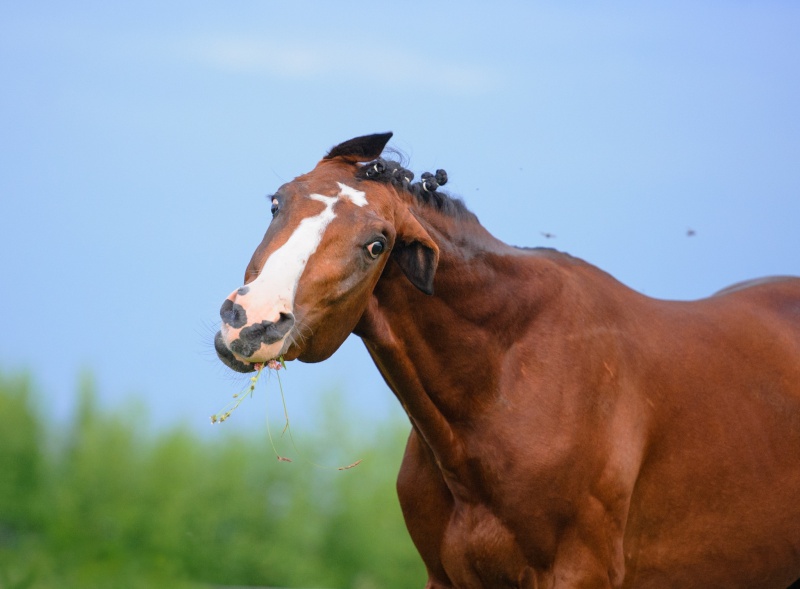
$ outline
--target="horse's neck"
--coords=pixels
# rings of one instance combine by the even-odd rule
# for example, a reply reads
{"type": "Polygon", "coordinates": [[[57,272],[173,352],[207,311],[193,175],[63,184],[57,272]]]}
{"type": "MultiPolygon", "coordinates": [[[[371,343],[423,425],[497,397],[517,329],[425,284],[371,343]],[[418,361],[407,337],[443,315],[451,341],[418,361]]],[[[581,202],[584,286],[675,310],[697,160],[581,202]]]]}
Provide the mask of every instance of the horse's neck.
{"type": "Polygon", "coordinates": [[[553,289],[547,268],[554,265],[501,243],[479,226],[465,223],[465,227],[441,227],[435,232],[440,248],[440,260],[436,275],[434,295],[428,296],[415,289],[393,263],[389,262],[358,331],[382,374],[403,405],[416,428],[430,446],[443,468],[457,470],[463,459],[457,423],[463,425],[493,402],[504,354],[521,331],[528,328],[542,299],[540,291],[553,289]],[[541,275],[541,284],[535,285],[535,277],[541,275]]]}

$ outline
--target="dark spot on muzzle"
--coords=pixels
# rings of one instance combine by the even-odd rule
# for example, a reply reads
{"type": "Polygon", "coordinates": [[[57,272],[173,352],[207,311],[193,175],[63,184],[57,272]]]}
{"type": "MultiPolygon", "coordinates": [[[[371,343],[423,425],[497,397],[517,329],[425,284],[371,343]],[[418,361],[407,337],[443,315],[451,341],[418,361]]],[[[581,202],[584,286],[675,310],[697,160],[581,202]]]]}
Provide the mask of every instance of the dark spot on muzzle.
{"type": "Polygon", "coordinates": [[[241,305],[233,303],[230,299],[226,299],[223,303],[220,309],[220,316],[223,322],[233,328],[239,328],[244,326],[247,322],[247,317],[245,309],[241,305]]]}
{"type": "Polygon", "coordinates": [[[246,358],[250,357],[261,347],[262,343],[269,345],[281,340],[292,328],[295,321],[294,316],[290,313],[281,313],[279,320],[275,322],[265,321],[248,326],[242,329],[239,333],[239,337],[231,343],[230,348],[234,353],[246,358]]]}
{"type": "Polygon", "coordinates": [[[233,370],[244,373],[256,371],[254,365],[252,364],[242,362],[235,358],[233,354],[225,345],[221,332],[218,331],[214,339],[214,345],[217,355],[224,364],[233,370]]]}

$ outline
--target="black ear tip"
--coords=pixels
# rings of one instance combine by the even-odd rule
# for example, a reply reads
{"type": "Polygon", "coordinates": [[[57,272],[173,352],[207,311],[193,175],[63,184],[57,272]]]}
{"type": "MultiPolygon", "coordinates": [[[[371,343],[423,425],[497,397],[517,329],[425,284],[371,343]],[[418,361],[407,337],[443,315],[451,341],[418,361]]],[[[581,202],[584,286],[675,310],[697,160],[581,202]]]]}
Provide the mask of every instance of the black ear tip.
{"type": "Polygon", "coordinates": [[[385,146],[393,136],[393,132],[389,131],[384,133],[377,133],[361,137],[360,137],[353,140],[368,140],[377,144],[381,144],[381,143],[385,146]]]}
{"type": "Polygon", "coordinates": [[[364,162],[372,160],[379,157],[386,145],[393,135],[392,131],[357,137],[344,142],[332,148],[325,157],[324,159],[331,159],[337,157],[345,157],[354,158],[358,161],[364,162]]]}

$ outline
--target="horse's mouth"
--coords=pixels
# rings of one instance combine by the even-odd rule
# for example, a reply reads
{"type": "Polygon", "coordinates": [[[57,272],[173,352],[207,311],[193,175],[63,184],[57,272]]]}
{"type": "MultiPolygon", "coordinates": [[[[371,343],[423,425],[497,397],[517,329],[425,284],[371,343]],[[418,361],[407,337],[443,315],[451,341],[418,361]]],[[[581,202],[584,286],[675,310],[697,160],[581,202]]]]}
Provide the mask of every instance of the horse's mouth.
{"type": "Polygon", "coordinates": [[[242,361],[235,357],[229,348],[225,345],[221,331],[218,331],[214,339],[214,344],[215,350],[220,360],[227,366],[233,370],[242,373],[254,372],[256,369],[254,363],[242,361]]]}

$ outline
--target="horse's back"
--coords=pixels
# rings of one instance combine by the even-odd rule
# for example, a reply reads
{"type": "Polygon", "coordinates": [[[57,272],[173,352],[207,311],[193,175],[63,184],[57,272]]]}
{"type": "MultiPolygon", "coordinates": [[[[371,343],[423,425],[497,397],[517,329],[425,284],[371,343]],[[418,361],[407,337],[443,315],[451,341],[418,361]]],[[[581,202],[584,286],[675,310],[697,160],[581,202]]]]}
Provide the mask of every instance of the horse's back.
{"type": "MultiPolygon", "coordinates": [[[[708,580],[707,586],[746,586],[785,587],[800,574],[800,323],[800,278],[778,277],[739,283],[698,302],[662,305],[667,319],[659,333],[658,370],[639,386],[653,405],[651,436],[633,500],[627,543],[639,546],[639,563],[632,575],[648,587],[647,579],[658,579],[660,568],[691,571],[698,555],[729,564],[717,569],[703,565],[693,571],[708,580]]],[[[689,577],[681,580],[680,586],[695,586],[689,577]]]]}
{"type": "MultiPolygon", "coordinates": [[[[740,314],[754,313],[756,317],[760,319],[767,329],[774,331],[783,344],[796,343],[795,353],[800,354],[800,277],[782,276],[775,276],[741,282],[721,290],[711,297],[709,301],[724,303],[740,314]]],[[[786,353],[791,351],[785,348],[786,353]]],[[[800,357],[796,360],[800,362],[800,357]]]]}
{"type": "Polygon", "coordinates": [[[784,275],[778,276],[769,276],[755,279],[751,279],[733,284],[718,291],[714,296],[724,295],[740,291],[746,291],[750,289],[758,289],[764,287],[781,289],[785,287],[794,288],[796,293],[800,294],[800,277],[784,275]]]}
{"type": "Polygon", "coordinates": [[[715,299],[722,297],[747,302],[773,310],[790,322],[800,321],[800,277],[784,276],[771,276],[742,282],[732,285],[717,292],[710,298],[715,299]]]}

